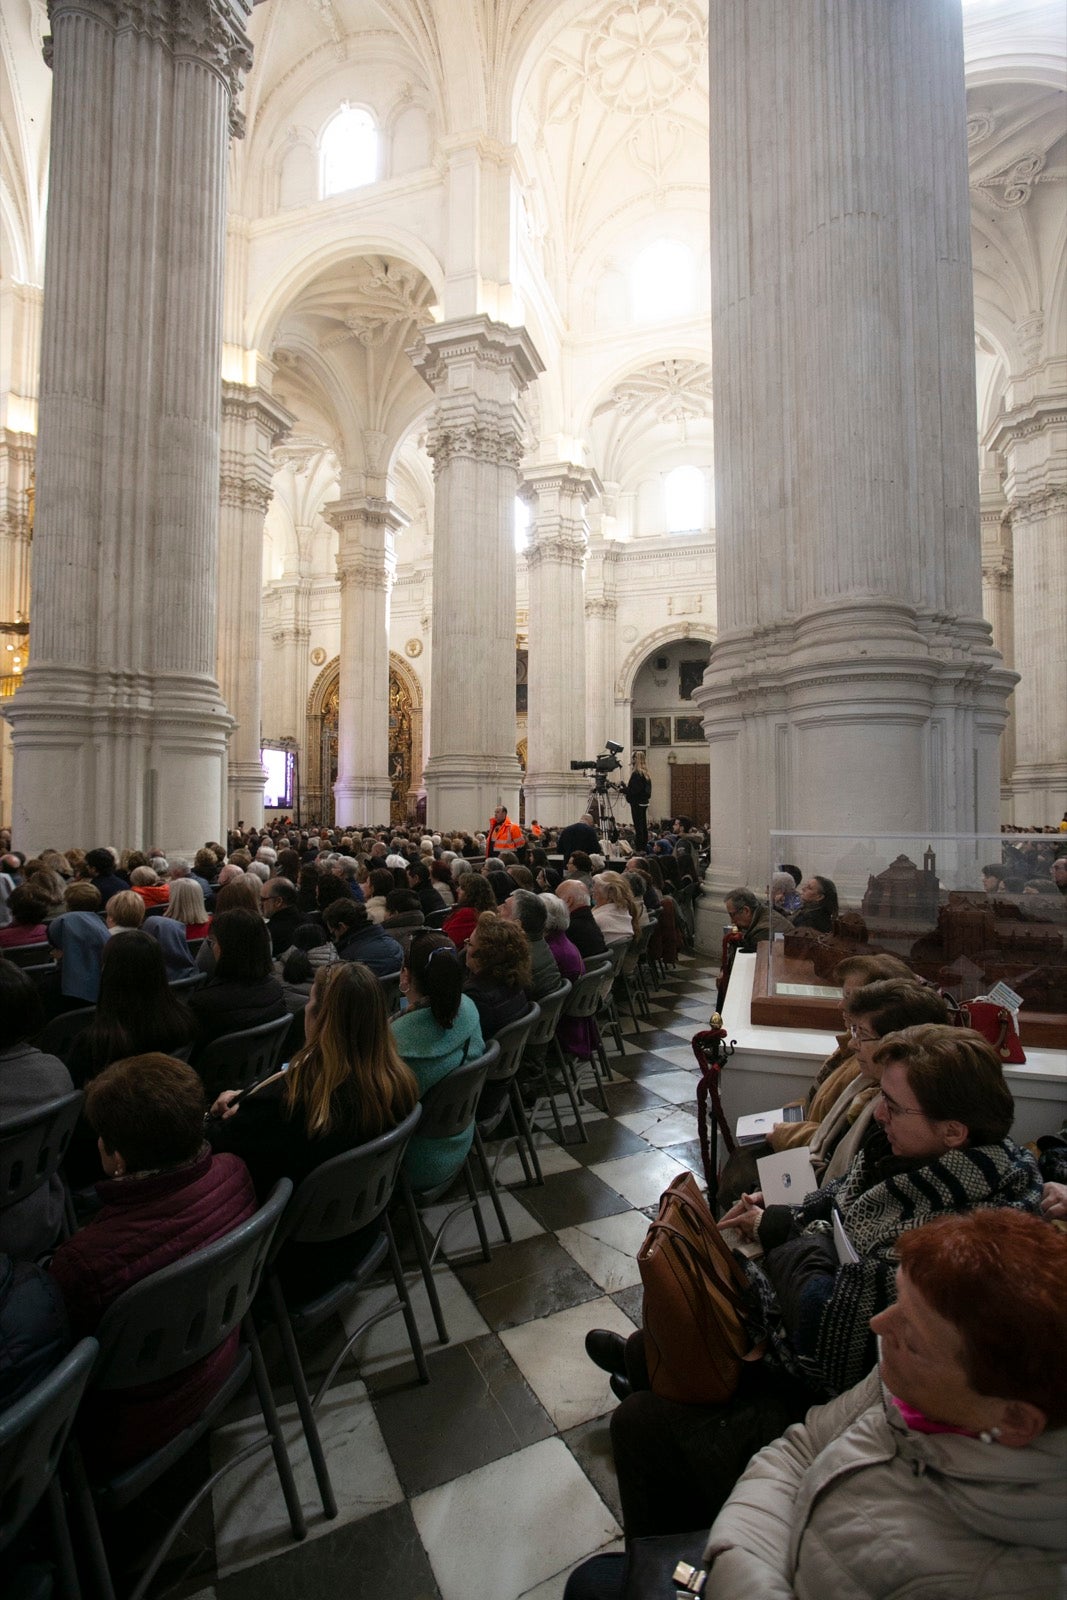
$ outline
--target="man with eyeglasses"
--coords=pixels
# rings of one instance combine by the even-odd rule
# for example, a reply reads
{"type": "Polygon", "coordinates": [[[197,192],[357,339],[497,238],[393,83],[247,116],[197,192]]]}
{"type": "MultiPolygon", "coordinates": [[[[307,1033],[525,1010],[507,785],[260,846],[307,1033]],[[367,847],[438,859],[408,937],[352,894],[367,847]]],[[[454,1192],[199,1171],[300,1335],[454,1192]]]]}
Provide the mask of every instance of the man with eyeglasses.
{"type": "Polygon", "coordinates": [[[296,928],[306,920],[297,909],[297,889],[291,881],[281,878],[271,878],[264,886],[261,898],[261,908],[266,920],[271,939],[272,955],[276,958],[292,946],[296,928]]]}

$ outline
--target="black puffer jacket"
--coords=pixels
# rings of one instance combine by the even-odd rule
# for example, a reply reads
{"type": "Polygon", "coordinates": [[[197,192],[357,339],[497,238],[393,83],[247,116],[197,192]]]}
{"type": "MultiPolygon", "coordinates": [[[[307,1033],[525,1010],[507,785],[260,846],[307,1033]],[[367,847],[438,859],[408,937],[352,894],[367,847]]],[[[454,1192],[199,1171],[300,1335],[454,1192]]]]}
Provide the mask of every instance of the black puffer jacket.
{"type": "Polygon", "coordinates": [[[6,1255],[0,1255],[0,1411],[13,1404],[47,1376],[70,1349],[72,1341],[65,1307],[58,1286],[48,1274],[32,1263],[15,1263],[6,1255]]]}

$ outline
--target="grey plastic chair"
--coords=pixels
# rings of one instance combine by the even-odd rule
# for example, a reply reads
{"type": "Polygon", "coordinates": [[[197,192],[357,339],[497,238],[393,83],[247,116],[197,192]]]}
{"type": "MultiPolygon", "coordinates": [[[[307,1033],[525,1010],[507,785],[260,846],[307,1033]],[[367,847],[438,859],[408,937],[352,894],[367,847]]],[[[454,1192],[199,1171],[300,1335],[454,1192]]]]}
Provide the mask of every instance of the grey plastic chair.
{"type": "Polygon", "coordinates": [[[611,946],[604,952],[586,959],[586,971],[600,971],[604,977],[597,1017],[598,1026],[611,1032],[619,1055],[625,1055],[626,1047],[614,994],[614,985],[628,949],[628,943],[624,941],[611,946]]]}
{"type": "Polygon", "coordinates": [[[253,1028],[222,1035],[210,1043],[199,1054],[194,1064],[204,1083],[209,1102],[221,1091],[227,1089],[244,1089],[275,1071],[280,1063],[284,1046],[293,1019],[287,1012],[285,1016],[253,1028]]]}
{"type": "Polygon", "coordinates": [[[75,1437],[68,1445],[71,1491],[83,1527],[93,1577],[102,1600],[114,1600],[114,1587],[96,1510],[117,1511],[133,1503],[213,1427],[252,1373],[266,1430],[205,1481],[185,1505],[134,1588],[129,1600],[142,1600],[172,1544],[192,1513],[228,1471],[268,1445],[272,1449],[294,1540],[305,1538],[306,1526],[250,1308],[267,1261],[273,1236],[294,1188],[290,1180],[281,1179],[264,1205],[249,1219],[218,1240],[130,1286],[106,1311],[96,1332],[100,1347],[91,1376],[90,1391],[110,1392],[158,1382],[190,1367],[219,1347],[238,1326],[243,1341],[233,1369],[193,1423],[151,1455],[112,1474],[90,1477],[75,1437]]]}
{"type": "Polygon", "coordinates": [[[17,1204],[45,1184],[49,1183],[61,1164],[80,1116],[83,1096],[79,1090],[27,1111],[0,1124],[0,1211],[17,1204]]]}
{"type": "Polygon", "coordinates": [[[48,1022],[37,1040],[37,1047],[45,1054],[54,1055],[65,1062],[76,1038],[96,1016],[96,1006],[85,1006],[59,1013],[48,1022]]]}
{"type": "MultiPolygon", "coordinates": [[[[510,1109],[516,1132],[505,1144],[515,1141],[527,1183],[543,1185],[544,1181],[537,1152],[517,1081],[517,1074],[523,1059],[531,1030],[540,1019],[540,1007],[532,1002],[524,1015],[502,1028],[493,1036],[501,1052],[497,1064],[489,1072],[478,1109],[477,1124],[483,1140],[492,1136],[510,1109]],[[487,1100],[493,1103],[487,1108],[487,1100]]],[[[511,1243],[511,1237],[498,1202],[494,1201],[505,1240],[511,1243]]],[[[496,1169],[493,1173],[494,1196],[496,1189],[496,1169]]]]}
{"type": "Polygon", "coordinates": [[[190,975],[170,980],[168,985],[171,990],[184,998],[190,993],[202,987],[208,981],[206,973],[197,972],[190,975]]]}
{"type": "Polygon", "coordinates": [[[54,966],[51,946],[46,940],[25,945],[5,947],[2,952],[3,958],[22,968],[34,967],[38,965],[54,966]]]}
{"type": "MultiPolygon", "coordinates": [[[[440,1340],[446,1344],[449,1337],[433,1276],[432,1265],[441,1251],[444,1235],[455,1216],[468,1209],[472,1209],[484,1260],[491,1260],[488,1238],[473,1177],[471,1158],[469,1152],[459,1169],[447,1182],[425,1191],[415,1191],[402,1165],[398,1189],[409,1219],[420,1266],[440,1340]],[[427,1251],[422,1209],[446,1193],[459,1174],[463,1177],[469,1199],[452,1208],[432,1239],[431,1249],[427,1251]]],[[[494,1039],[481,1057],[459,1065],[423,1095],[419,1138],[449,1138],[473,1128],[472,1148],[479,1158],[487,1189],[491,1191],[492,1181],[475,1118],[477,1106],[487,1075],[499,1059],[499,1046],[494,1039]]]]}
{"type": "Polygon", "coordinates": [[[387,1015],[392,1016],[398,1014],[400,1003],[400,970],[393,973],[379,975],[378,980],[384,994],[386,1005],[387,1015]]]}
{"type": "MultiPolygon", "coordinates": [[[[571,992],[571,984],[565,980],[560,986],[539,998],[540,1017],[529,1033],[525,1054],[526,1063],[541,1073],[543,1095],[547,1098],[555,1124],[559,1143],[567,1143],[565,1132],[548,1073],[547,1055],[553,1043],[560,1018],[571,992]]],[[[563,1079],[570,1100],[578,1134],[578,1142],[588,1142],[573,1079],[564,1066],[563,1079]]]]}
{"type": "Polygon", "coordinates": [[[81,1594],[63,1498],[56,1474],[60,1458],[99,1348],[94,1337],[81,1340],[53,1370],[27,1394],[0,1413],[0,1553],[9,1547],[38,1503],[46,1496],[53,1547],[63,1592],[74,1600],[81,1594]]]}
{"type": "Polygon", "coordinates": [[[337,1505],[314,1414],[355,1343],[371,1326],[401,1310],[421,1383],[430,1382],[420,1337],[388,1213],[407,1146],[423,1114],[420,1104],[395,1129],[322,1164],[303,1180],[288,1206],[273,1240],[267,1278],[268,1299],[277,1325],[326,1517],[337,1516],[337,1505]],[[312,1299],[293,1304],[286,1298],[275,1264],[285,1244],[310,1245],[339,1241],[366,1228],[380,1218],[383,1229],[372,1245],[334,1284],[312,1299]],[[309,1393],[296,1339],[345,1307],[387,1258],[397,1296],[351,1331],[312,1399],[309,1393]]]}
{"type": "Polygon", "coordinates": [[[427,929],[435,930],[440,929],[444,922],[455,908],[454,906],[447,906],[426,913],[424,921],[427,929]]]}
{"type": "MultiPolygon", "coordinates": [[[[598,968],[580,975],[572,984],[571,993],[563,1008],[563,1017],[587,1020],[591,1023],[596,1039],[588,1059],[593,1071],[594,1081],[605,1113],[610,1114],[602,1072],[610,1074],[596,1027],[595,1019],[600,1007],[602,990],[606,981],[610,981],[610,968],[598,968]]],[[[573,1076],[577,1090],[577,1070],[566,1058],[558,1037],[558,1030],[551,1047],[563,1072],[573,1076]]]]}

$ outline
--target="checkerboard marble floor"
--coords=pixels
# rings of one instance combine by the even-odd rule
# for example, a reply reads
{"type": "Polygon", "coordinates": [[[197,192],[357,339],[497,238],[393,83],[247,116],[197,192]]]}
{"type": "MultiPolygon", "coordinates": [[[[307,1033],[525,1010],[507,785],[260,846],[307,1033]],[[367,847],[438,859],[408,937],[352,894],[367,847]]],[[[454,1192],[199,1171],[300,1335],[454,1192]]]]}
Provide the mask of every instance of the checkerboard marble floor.
{"type": "MultiPolygon", "coordinates": [[[[515,1154],[504,1155],[498,1176],[512,1187],[504,1200],[514,1242],[495,1243],[490,1264],[480,1259],[470,1214],[457,1218],[445,1239],[449,1260],[436,1270],[451,1343],[439,1344],[421,1281],[414,1298],[432,1379],[419,1386],[400,1315],[382,1321],[361,1339],[322,1407],[321,1426],[340,1509],[335,1521],[324,1520],[292,1404],[281,1404],[309,1526],[307,1541],[293,1545],[269,1454],[263,1452],[225,1478],[184,1539],[154,1590],[175,1600],[284,1600],[340,1594],[352,1600],[558,1600],[570,1569],[594,1551],[620,1547],[619,1511],[608,1430],[613,1400],[606,1378],[584,1356],[584,1334],[597,1325],[627,1334],[639,1320],[641,1294],[635,1256],[663,1187],[681,1170],[700,1167],[691,1036],[706,1025],[715,999],[714,971],[703,958],[684,957],[654,996],[649,1020],[624,1023],[625,1055],[607,1046],[615,1080],[606,1088],[610,1115],[587,1093],[587,1142],[561,1145],[546,1133],[538,1135],[545,1184],[527,1189],[515,1154]]],[[[249,1407],[215,1435],[210,1446],[215,1465],[238,1448],[251,1422],[249,1407]]],[[[335,1328],[308,1352],[307,1366],[321,1372],[340,1333],[335,1328]]],[[[491,1242],[500,1235],[486,1206],[491,1242]]],[[[366,1297],[353,1315],[366,1316],[366,1297]]]]}

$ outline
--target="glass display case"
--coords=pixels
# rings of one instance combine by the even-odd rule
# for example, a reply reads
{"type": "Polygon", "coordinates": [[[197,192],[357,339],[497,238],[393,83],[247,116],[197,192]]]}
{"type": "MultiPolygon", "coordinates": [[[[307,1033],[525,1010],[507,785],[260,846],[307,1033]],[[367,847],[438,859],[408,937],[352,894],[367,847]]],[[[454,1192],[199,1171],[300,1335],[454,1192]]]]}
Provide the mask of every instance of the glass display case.
{"type": "MultiPolygon", "coordinates": [[[[1052,861],[1067,852],[1067,839],[1041,834],[848,836],[781,831],[770,834],[767,885],[785,864],[800,867],[802,888],[814,877],[828,879],[838,903],[828,891],[818,901],[806,890],[799,925],[773,915],[771,940],[761,948],[753,996],[752,1021],[788,1026],[835,1028],[840,1015],[840,989],[832,977],[840,960],[851,954],[885,952],[899,956],[921,977],[961,1001],[971,1000],[1003,982],[1021,998],[1020,1031],[1024,1045],[1067,1048],[1067,897],[1052,876],[1052,861]]],[[[789,893],[778,905],[789,909],[789,893]]]]}

